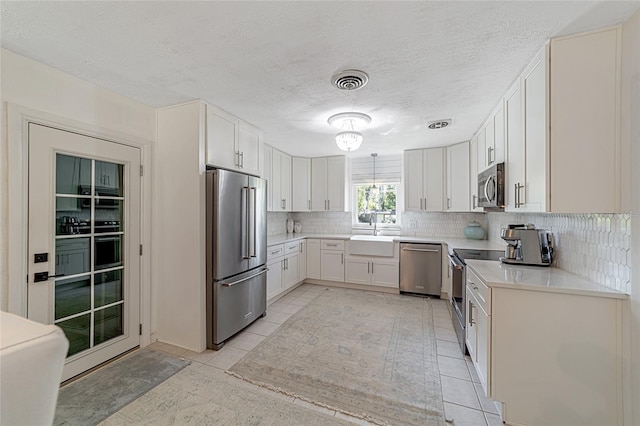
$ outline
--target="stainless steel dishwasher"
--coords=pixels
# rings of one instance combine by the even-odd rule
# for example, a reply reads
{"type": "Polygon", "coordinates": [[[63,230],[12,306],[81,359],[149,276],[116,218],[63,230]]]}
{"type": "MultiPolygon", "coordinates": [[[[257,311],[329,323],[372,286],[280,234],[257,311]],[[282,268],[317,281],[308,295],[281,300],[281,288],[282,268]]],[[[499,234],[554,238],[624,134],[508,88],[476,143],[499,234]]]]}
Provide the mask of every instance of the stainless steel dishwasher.
{"type": "Polygon", "coordinates": [[[400,292],[436,296],[440,298],[442,278],[442,246],[437,244],[400,243],[400,292]]]}

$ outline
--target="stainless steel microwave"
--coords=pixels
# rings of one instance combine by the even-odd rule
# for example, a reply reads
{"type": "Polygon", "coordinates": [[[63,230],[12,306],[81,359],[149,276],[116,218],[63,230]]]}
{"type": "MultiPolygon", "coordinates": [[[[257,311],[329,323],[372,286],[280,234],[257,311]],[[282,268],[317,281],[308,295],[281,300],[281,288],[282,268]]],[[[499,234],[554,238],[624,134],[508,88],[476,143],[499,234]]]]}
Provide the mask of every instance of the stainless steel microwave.
{"type": "Polygon", "coordinates": [[[505,180],[504,167],[504,163],[498,163],[478,174],[478,206],[487,209],[504,209],[504,202],[505,198],[504,193],[505,180]]]}
{"type": "MultiPolygon", "coordinates": [[[[113,199],[116,197],[122,197],[121,189],[96,186],[94,187],[95,203],[95,207],[99,209],[116,209],[121,207],[121,200],[117,199],[113,199]],[[113,196],[114,198],[108,198],[113,196]]],[[[87,185],[80,185],[78,188],[78,195],[90,197],[91,195],[91,186],[87,185]]],[[[79,207],[82,209],[87,209],[91,208],[91,198],[79,198],[79,207]]]]}

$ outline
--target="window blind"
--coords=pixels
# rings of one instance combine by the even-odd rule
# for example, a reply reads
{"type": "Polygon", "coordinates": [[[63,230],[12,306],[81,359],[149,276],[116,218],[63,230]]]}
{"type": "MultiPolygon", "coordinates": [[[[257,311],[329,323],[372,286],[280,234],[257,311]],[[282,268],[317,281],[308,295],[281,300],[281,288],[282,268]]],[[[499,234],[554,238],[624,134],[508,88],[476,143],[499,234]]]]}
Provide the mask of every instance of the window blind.
{"type": "MultiPolygon", "coordinates": [[[[376,157],[375,166],[375,183],[400,183],[402,175],[402,155],[388,155],[386,156],[380,156],[376,157]]],[[[352,184],[373,184],[374,162],[372,156],[367,157],[360,157],[352,159],[352,184]]]]}

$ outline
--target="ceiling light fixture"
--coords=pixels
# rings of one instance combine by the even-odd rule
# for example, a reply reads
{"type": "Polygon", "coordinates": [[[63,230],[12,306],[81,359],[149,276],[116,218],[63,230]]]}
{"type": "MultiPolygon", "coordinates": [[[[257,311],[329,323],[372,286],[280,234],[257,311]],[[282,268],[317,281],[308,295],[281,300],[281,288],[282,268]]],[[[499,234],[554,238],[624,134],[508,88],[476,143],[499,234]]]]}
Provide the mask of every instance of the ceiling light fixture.
{"type": "Polygon", "coordinates": [[[365,114],[356,112],[347,112],[334,115],[328,118],[328,123],[335,128],[342,130],[336,134],[335,139],[337,146],[344,151],[354,151],[359,148],[363,140],[363,135],[358,130],[364,129],[371,121],[371,117],[365,114]]]}
{"type": "Polygon", "coordinates": [[[371,117],[366,114],[362,113],[354,112],[345,112],[333,115],[328,119],[328,123],[333,127],[339,129],[344,129],[348,121],[353,125],[353,129],[358,130],[364,129],[369,125],[371,121],[371,117]]]}

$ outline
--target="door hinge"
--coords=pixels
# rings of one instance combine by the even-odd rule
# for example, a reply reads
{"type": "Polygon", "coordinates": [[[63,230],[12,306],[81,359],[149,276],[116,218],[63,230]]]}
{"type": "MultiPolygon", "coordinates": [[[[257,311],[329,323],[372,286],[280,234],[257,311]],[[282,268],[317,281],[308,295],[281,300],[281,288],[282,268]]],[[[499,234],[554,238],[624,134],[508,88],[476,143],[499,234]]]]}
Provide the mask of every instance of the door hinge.
{"type": "Polygon", "coordinates": [[[143,165],[140,165],[140,176],[143,176],[143,165]]]}
{"type": "Polygon", "coordinates": [[[139,324],[139,334],[141,337],[142,333],[142,324],[139,324]]]}
{"type": "Polygon", "coordinates": [[[143,247],[142,243],[139,247],[139,255],[142,256],[143,254],[143,247]]]}

